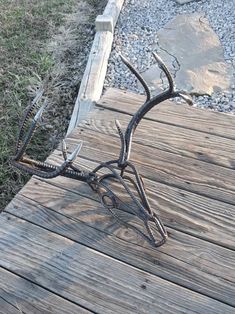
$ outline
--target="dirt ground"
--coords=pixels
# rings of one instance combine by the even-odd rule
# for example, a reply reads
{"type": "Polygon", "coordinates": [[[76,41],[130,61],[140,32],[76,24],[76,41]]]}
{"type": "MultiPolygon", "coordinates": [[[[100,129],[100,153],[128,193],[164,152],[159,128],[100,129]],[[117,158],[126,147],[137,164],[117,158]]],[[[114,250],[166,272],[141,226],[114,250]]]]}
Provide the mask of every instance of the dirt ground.
{"type": "Polygon", "coordinates": [[[85,0],[87,1],[67,0],[0,0],[0,212],[26,182],[30,178],[12,167],[9,161],[14,154],[15,143],[21,117],[25,109],[34,98],[38,91],[43,85],[44,91],[41,101],[47,101],[47,107],[41,127],[37,131],[29,148],[27,154],[40,160],[44,160],[64,136],[68,125],[85,67],[95,31],[94,26],[95,17],[102,12],[107,1],[85,0]]]}

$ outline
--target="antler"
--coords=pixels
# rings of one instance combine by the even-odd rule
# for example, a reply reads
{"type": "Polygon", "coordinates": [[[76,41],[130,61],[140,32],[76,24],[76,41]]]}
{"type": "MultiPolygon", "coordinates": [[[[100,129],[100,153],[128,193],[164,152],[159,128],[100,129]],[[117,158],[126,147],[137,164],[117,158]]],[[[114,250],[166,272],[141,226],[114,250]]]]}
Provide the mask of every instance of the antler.
{"type": "Polygon", "coordinates": [[[143,87],[146,93],[146,101],[148,101],[151,97],[151,93],[146,81],[144,79],[141,75],[130,63],[124,56],[120,55],[120,57],[123,62],[130,70],[136,77],[139,81],[143,87]]]}
{"type": "Polygon", "coordinates": [[[86,181],[89,174],[73,166],[73,162],[76,158],[80,151],[82,146],[82,142],[78,144],[72,153],[68,157],[67,155],[65,141],[63,141],[62,151],[64,158],[64,162],[59,166],[55,166],[49,163],[45,162],[38,161],[27,157],[26,152],[27,148],[30,143],[38,124],[41,120],[42,114],[46,106],[46,101],[44,103],[34,116],[30,125],[28,131],[26,131],[29,120],[33,115],[34,111],[38,108],[38,103],[43,94],[43,90],[41,90],[26,111],[21,124],[18,137],[17,139],[15,156],[11,160],[12,164],[19,169],[24,171],[32,175],[36,175],[46,179],[53,178],[59,175],[77,179],[82,181],[86,181]],[[23,134],[26,132],[26,135],[23,134]]]}
{"type": "MultiPolygon", "coordinates": [[[[142,77],[137,71],[129,62],[128,60],[123,57],[120,57],[123,61],[140,82],[143,86],[146,92],[147,97],[145,102],[133,116],[128,125],[124,135],[124,144],[121,145],[125,146],[121,148],[119,159],[119,166],[123,168],[126,164],[129,159],[131,150],[132,139],[136,128],[140,122],[149,111],[154,107],[160,103],[168,99],[173,98],[180,97],[184,99],[189,105],[193,105],[190,95],[183,91],[176,91],[174,86],[174,82],[172,77],[167,67],[160,57],[154,52],[153,55],[158,64],[159,68],[163,71],[167,78],[169,86],[168,89],[157,95],[151,98],[150,90],[147,86],[147,84],[142,77]]],[[[119,129],[121,129],[119,122],[119,129]]]]}
{"type": "Polygon", "coordinates": [[[186,92],[175,90],[173,79],[169,71],[164,63],[158,55],[154,54],[153,55],[161,70],[165,73],[169,85],[168,89],[156,96],[151,98],[150,90],[147,84],[143,78],[127,59],[121,56],[121,58],[124,63],[141,83],[146,93],[146,101],[133,116],[128,125],[124,133],[119,121],[115,121],[121,144],[120,154],[118,159],[100,163],[92,172],[84,171],[74,165],[73,162],[81,150],[82,144],[81,141],[70,155],[67,154],[66,142],[63,139],[62,146],[62,153],[64,160],[60,166],[56,166],[49,163],[35,160],[27,157],[26,150],[33,136],[35,130],[41,119],[44,110],[46,106],[46,101],[34,115],[35,110],[39,107],[39,102],[43,94],[43,90],[40,90],[30,106],[27,109],[21,124],[17,141],[15,157],[14,155],[12,162],[16,167],[29,173],[46,179],[53,178],[60,175],[78,180],[87,182],[93,190],[97,192],[100,197],[101,202],[112,214],[116,218],[126,226],[134,230],[153,245],[157,247],[163,244],[167,238],[167,233],[163,224],[160,219],[150,205],[147,198],[143,181],[135,167],[129,160],[133,135],[139,123],[149,110],[161,102],[170,98],[181,97],[189,104],[193,104],[190,97],[186,92]],[[115,209],[120,210],[128,211],[136,217],[142,222],[144,229],[138,227],[134,224],[125,221],[116,213],[115,209]],[[129,198],[131,202],[123,201],[114,192],[110,185],[110,181],[119,184],[129,198]],[[27,123],[34,113],[32,122],[27,131],[27,123]],[[160,240],[158,239],[160,234],[160,240]]]}

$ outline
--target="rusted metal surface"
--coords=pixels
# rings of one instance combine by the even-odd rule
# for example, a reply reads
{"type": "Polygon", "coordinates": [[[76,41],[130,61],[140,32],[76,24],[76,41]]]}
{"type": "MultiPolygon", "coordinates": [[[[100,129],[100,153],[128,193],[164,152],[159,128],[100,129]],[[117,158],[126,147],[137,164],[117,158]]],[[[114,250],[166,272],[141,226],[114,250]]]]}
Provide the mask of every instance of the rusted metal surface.
{"type": "Polygon", "coordinates": [[[39,100],[42,95],[43,91],[40,92],[38,96],[29,107],[25,114],[21,125],[17,142],[15,155],[11,163],[19,169],[46,179],[62,176],[86,182],[99,195],[101,203],[110,211],[112,215],[125,225],[126,227],[131,228],[147,240],[154,246],[158,247],[165,243],[167,236],[167,232],[161,220],[157,214],[157,209],[150,206],[145,190],[143,181],[134,164],[129,161],[130,157],[132,140],[136,129],[138,125],[143,118],[153,107],[166,100],[172,98],[181,97],[190,105],[192,105],[191,97],[185,92],[176,90],[174,84],[172,76],[163,61],[154,53],[155,60],[168,79],[169,88],[156,96],[152,97],[148,86],[142,77],[124,57],[120,57],[125,64],[141,83],[145,90],[146,94],[146,100],[133,116],[130,121],[125,131],[122,128],[120,122],[116,119],[116,125],[120,140],[120,152],[117,159],[102,162],[101,164],[91,171],[85,171],[74,165],[73,163],[82,147],[82,142],[79,143],[74,151],[69,156],[67,153],[66,144],[63,140],[62,150],[64,161],[59,167],[46,162],[42,162],[29,158],[26,154],[26,150],[32,138],[37,125],[40,122],[43,111],[46,106],[45,102],[38,111],[39,100]],[[122,220],[117,213],[116,209],[122,210],[124,208],[135,215],[142,221],[143,228],[140,229],[136,226],[122,220]],[[127,199],[121,200],[117,192],[115,192],[117,185],[122,189],[124,189],[127,199]],[[27,127],[27,123],[36,109],[37,111],[29,127],[27,127]]]}

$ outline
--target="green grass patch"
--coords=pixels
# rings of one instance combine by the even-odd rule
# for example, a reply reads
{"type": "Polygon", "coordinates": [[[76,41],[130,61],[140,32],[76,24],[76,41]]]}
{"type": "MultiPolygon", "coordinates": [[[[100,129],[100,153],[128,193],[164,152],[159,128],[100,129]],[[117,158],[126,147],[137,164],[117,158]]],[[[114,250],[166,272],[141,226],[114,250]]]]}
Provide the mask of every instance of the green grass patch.
{"type": "MultiPolygon", "coordinates": [[[[57,28],[64,23],[67,15],[73,11],[77,4],[78,0],[0,0],[0,210],[3,209],[12,197],[26,181],[29,178],[12,168],[9,162],[9,158],[14,154],[15,142],[18,130],[19,122],[23,112],[33,97],[32,87],[39,86],[54,67],[54,60],[52,54],[46,51],[45,47],[49,39],[57,32],[57,28]]],[[[44,145],[45,135],[42,130],[33,144],[34,151],[38,154],[38,159],[44,159],[48,154],[48,147],[44,145]]]]}

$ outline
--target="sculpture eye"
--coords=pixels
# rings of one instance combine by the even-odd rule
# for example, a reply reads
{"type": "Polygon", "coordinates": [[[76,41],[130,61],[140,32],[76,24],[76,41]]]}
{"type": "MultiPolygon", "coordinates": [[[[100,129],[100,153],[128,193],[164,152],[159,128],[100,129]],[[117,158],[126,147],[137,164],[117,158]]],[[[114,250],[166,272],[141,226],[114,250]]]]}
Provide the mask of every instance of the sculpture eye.
{"type": "Polygon", "coordinates": [[[103,205],[104,206],[110,209],[115,208],[117,208],[117,204],[118,205],[115,199],[115,196],[114,195],[110,195],[112,194],[108,192],[107,193],[103,193],[101,196],[101,201],[103,205]]]}

